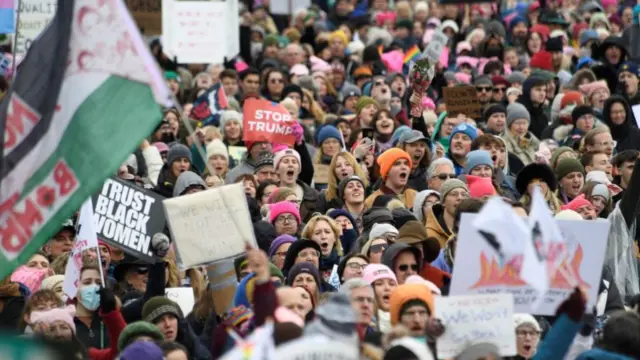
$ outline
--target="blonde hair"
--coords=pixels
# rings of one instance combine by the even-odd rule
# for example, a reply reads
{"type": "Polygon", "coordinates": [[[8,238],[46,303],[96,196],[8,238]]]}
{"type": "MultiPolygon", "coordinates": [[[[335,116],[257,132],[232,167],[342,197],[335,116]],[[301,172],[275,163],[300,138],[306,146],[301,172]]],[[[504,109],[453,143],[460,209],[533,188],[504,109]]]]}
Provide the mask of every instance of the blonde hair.
{"type": "Polygon", "coordinates": [[[598,126],[593,128],[586,133],[581,144],[580,151],[582,153],[586,152],[586,146],[589,145],[594,145],[595,143],[595,136],[605,133],[610,133],[610,129],[605,125],[601,126],[598,126]]]}
{"type": "Polygon", "coordinates": [[[355,158],[350,152],[342,151],[334,155],[329,166],[330,175],[328,180],[328,184],[325,197],[327,201],[331,201],[338,198],[338,188],[339,182],[335,174],[335,170],[338,157],[342,157],[351,165],[354,170],[354,174],[362,179],[364,183],[364,187],[367,188],[369,184],[368,183],[367,177],[355,158]]]}
{"type": "Polygon", "coordinates": [[[335,220],[325,215],[317,215],[312,217],[302,231],[301,238],[306,239],[311,239],[316,226],[320,221],[324,221],[328,223],[332,230],[334,234],[335,238],[335,243],[334,248],[336,249],[339,256],[344,256],[342,245],[340,239],[341,234],[342,236],[342,229],[335,220]]]}
{"type": "MultiPolygon", "coordinates": [[[[557,191],[552,191],[549,189],[545,195],[545,199],[549,207],[553,214],[556,214],[561,211],[561,204],[557,196],[557,191]]],[[[521,197],[520,201],[525,207],[530,208],[531,204],[531,197],[527,192],[521,197]]]]}
{"type": "MultiPolygon", "coordinates": [[[[175,252],[171,250],[164,259],[166,261],[168,270],[168,277],[166,287],[182,287],[182,281],[179,270],[176,264],[175,252]]],[[[190,281],[190,286],[192,289],[196,300],[200,299],[205,292],[206,286],[204,278],[197,269],[193,268],[185,270],[185,275],[190,281]]]]}
{"type": "Polygon", "coordinates": [[[221,132],[219,128],[210,125],[202,128],[204,132],[204,137],[205,143],[208,143],[216,139],[223,141],[223,137],[221,132]]]}
{"type": "Polygon", "coordinates": [[[299,118],[298,117],[299,108],[293,99],[286,97],[288,98],[283,99],[280,103],[282,105],[286,108],[288,112],[294,114],[295,119],[299,118]]]}

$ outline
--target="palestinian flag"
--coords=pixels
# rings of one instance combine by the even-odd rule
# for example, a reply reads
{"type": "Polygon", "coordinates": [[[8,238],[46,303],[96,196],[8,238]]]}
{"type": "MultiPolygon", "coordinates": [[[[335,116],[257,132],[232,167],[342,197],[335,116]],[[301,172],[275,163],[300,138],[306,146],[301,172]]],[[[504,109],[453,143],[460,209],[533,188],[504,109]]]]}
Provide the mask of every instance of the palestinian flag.
{"type": "Polygon", "coordinates": [[[0,128],[5,134],[0,139],[0,256],[0,279],[24,262],[60,229],[61,224],[93,194],[162,119],[160,104],[168,107],[170,95],[159,69],[144,43],[122,0],[66,0],[58,2],[56,14],[50,25],[31,46],[20,66],[14,84],[0,105],[0,128]]]}

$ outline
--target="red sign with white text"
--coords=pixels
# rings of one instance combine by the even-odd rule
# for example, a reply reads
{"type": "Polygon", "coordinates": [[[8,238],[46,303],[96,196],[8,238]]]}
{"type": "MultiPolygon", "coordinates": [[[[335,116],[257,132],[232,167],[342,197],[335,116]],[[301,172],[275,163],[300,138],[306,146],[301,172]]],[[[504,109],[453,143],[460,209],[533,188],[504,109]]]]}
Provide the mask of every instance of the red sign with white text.
{"type": "Polygon", "coordinates": [[[243,140],[252,142],[263,141],[282,144],[293,145],[295,140],[293,131],[296,121],[289,113],[285,107],[277,103],[261,99],[247,99],[244,104],[244,110],[243,115],[244,119],[243,134],[243,140]]]}

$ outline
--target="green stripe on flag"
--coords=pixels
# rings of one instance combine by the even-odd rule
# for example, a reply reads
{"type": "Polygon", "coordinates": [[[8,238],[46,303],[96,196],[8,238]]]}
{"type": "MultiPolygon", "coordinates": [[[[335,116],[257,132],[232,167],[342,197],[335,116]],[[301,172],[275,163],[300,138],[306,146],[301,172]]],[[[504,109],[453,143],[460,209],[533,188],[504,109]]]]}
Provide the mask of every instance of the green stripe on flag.
{"type": "MultiPolygon", "coordinates": [[[[56,150],[27,183],[21,197],[21,201],[31,194],[31,198],[41,194],[43,188],[42,184],[52,179],[52,172],[61,161],[65,162],[73,172],[77,180],[75,189],[63,204],[52,204],[50,211],[60,206],[60,208],[32,225],[35,234],[17,257],[11,261],[5,255],[0,255],[0,278],[4,278],[20,265],[24,263],[59,230],[63,221],[72,216],[85,200],[101,187],[105,179],[114,173],[130,153],[151,133],[162,118],[160,107],[156,104],[151,88],[147,85],[112,75],[101,85],[79,106],[67,128],[56,150]]],[[[65,105],[62,98],[59,105],[65,105]]]]}

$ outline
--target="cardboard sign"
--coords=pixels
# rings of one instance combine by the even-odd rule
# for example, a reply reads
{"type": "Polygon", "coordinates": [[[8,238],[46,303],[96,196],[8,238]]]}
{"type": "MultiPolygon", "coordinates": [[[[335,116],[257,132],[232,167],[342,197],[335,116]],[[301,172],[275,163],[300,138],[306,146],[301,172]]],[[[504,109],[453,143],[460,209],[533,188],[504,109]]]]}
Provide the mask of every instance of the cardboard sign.
{"type": "Polygon", "coordinates": [[[19,12],[17,16],[18,20],[15,42],[15,57],[22,58],[33,42],[45,28],[53,18],[56,12],[57,6],[57,0],[22,0],[13,2],[16,7],[16,13],[19,12]]]}
{"type": "Polygon", "coordinates": [[[259,141],[266,141],[274,143],[293,145],[295,140],[293,133],[293,128],[296,122],[283,105],[266,100],[253,98],[245,100],[243,116],[244,120],[243,133],[243,140],[252,142],[259,141]]]}
{"type": "Polygon", "coordinates": [[[588,309],[596,305],[609,229],[609,222],[597,220],[591,221],[577,221],[557,220],[558,225],[567,244],[574,244],[564,259],[555,259],[547,264],[550,276],[549,289],[544,295],[544,299],[538,299],[538,292],[523,279],[520,274],[523,262],[523,254],[508,255],[501,259],[500,255],[478,231],[472,223],[478,214],[462,214],[457,246],[461,250],[456,252],[450,295],[510,293],[514,298],[514,311],[518,313],[528,313],[540,315],[554,315],[558,306],[568,297],[573,290],[572,282],[564,276],[571,273],[579,285],[583,286],[588,294],[588,309]],[[533,306],[539,302],[539,306],[533,306]]]}
{"type": "Polygon", "coordinates": [[[125,3],[141,32],[144,36],[158,35],[162,34],[162,11],[161,0],[124,0],[125,3]]]}
{"type": "Polygon", "coordinates": [[[243,253],[246,241],[257,247],[245,194],[242,185],[238,183],[165,200],[163,202],[167,220],[179,258],[180,266],[184,269],[195,266],[209,264],[216,261],[233,258],[243,253]]]}
{"type": "Polygon", "coordinates": [[[435,310],[436,318],[441,319],[446,332],[437,341],[437,353],[439,359],[454,358],[470,345],[489,342],[496,345],[499,349],[501,357],[516,355],[516,338],[513,324],[513,296],[509,294],[491,294],[487,295],[435,297],[435,310]]]}
{"type": "Polygon", "coordinates": [[[482,117],[482,108],[477,96],[475,87],[471,86],[456,86],[454,87],[444,87],[442,90],[448,116],[457,116],[458,114],[462,114],[474,119],[482,117]]]}
{"type": "Polygon", "coordinates": [[[228,102],[221,83],[217,83],[210,88],[196,99],[193,104],[193,107],[190,114],[190,118],[202,122],[202,126],[212,125],[218,127],[220,117],[223,111],[228,108],[228,102]]]}
{"type": "Polygon", "coordinates": [[[440,30],[436,30],[433,34],[431,42],[426,46],[423,52],[422,57],[426,57],[430,62],[430,63],[435,64],[439,60],[444,49],[448,41],[448,37],[440,30]]]}
{"type": "Polygon", "coordinates": [[[151,238],[155,233],[164,231],[165,219],[162,207],[162,201],[164,197],[117,178],[109,178],[104,184],[100,192],[93,196],[94,212],[94,225],[99,238],[120,248],[138,258],[149,261],[154,257],[150,249],[151,238]]]}
{"type": "Polygon", "coordinates": [[[285,360],[299,360],[328,359],[355,360],[360,359],[358,343],[352,344],[342,341],[337,341],[321,335],[314,336],[305,336],[293,341],[288,342],[276,348],[274,359],[285,360]]]}
{"type": "Polygon", "coordinates": [[[233,58],[240,52],[239,45],[239,31],[238,0],[213,1],[209,0],[192,1],[176,0],[162,0],[162,29],[164,50],[169,54],[176,57],[179,63],[223,63],[226,58],[233,58]]]}
{"type": "Polygon", "coordinates": [[[189,287],[178,287],[174,288],[165,288],[165,296],[171,300],[178,304],[185,318],[192,311],[195,303],[193,288],[189,287]]]}

